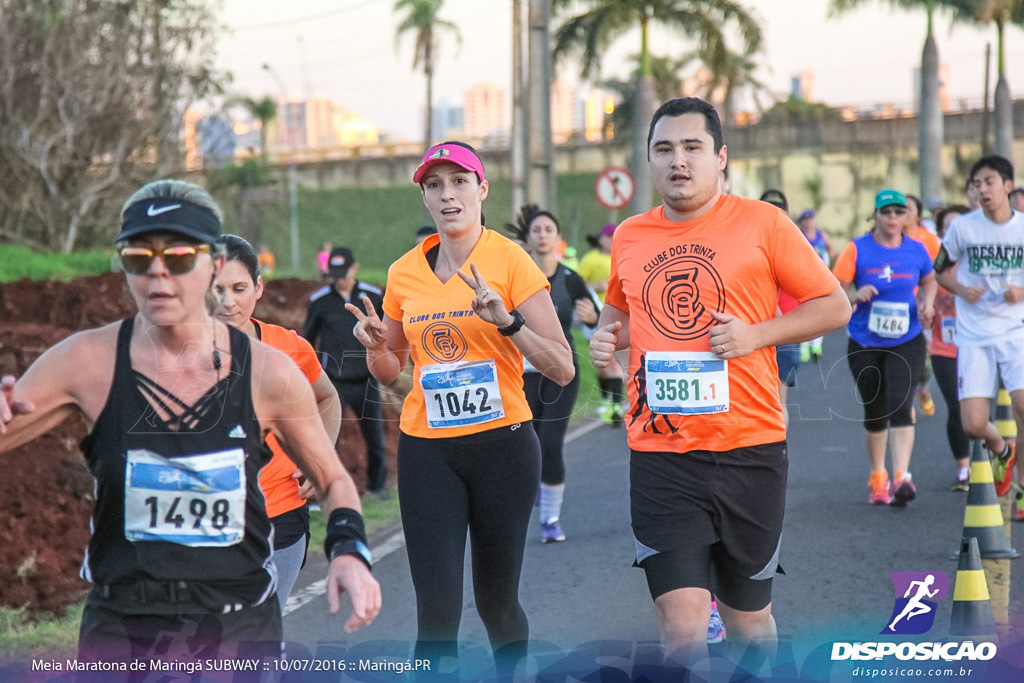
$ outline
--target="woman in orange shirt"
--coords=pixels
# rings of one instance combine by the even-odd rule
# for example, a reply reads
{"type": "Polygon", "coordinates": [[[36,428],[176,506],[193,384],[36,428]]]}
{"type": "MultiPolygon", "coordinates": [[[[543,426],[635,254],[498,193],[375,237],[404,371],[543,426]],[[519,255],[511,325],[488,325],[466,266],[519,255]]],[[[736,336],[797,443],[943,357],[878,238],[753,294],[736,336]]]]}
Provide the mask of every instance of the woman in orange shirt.
{"type": "Polygon", "coordinates": [[[565,387],[575,376],[572,355],[549,296],[547,279],[520,245],[483,226],[482,203],[489,193],[482,163],[473,149],[460,143],[446,142],[427,150],[413,177],[439,230],[390,266],[381,318],[366,298],[366,315],[350,303],[347,309],[359,318],[354,335],[367,349],[367,366],[378,381],[387,385],[397,377],[411,354],[414,364],[414,385],[402,408],[398,454],[398,486],[410,571],[416,592],[418,628],[415,658],[458,657],[457,640],[462,611],[463,571],[467,528],[472,544],[474,592],[478,609],[500,668],[512,668],[525,653],[530,630],[518,596],[526,535],[540,476],[540,449],[523,387],[523,356],[546,377],[565,387]]]}
{"type": "MultiPolygon", "coordinates": [[[[302,371],[312,386],[321,419],[332,443],[336,443],[341,423],[341,405],[333,385],[322,371],[315,350],[303,338],[293,331],[252,318],[256,302],[263,295],[263,280],[260,274],[258,257],[250,243],[237,235],[223,235],[220,240],[226,247],[226,264],[216,278],[215,290],[219,298],[218,319],[287,354],[302,371]]],[[[272,460],[260,471],[259,484],[266,500],[267,513],[274,530],[273,560],[278,572],[278,598],[282,612],[304,562],[309,540],[309,512],[307,502],[299,494],[299,480],[294,476],[298,470],[271,434],[265,442],[272,452],[272,460]]]]}

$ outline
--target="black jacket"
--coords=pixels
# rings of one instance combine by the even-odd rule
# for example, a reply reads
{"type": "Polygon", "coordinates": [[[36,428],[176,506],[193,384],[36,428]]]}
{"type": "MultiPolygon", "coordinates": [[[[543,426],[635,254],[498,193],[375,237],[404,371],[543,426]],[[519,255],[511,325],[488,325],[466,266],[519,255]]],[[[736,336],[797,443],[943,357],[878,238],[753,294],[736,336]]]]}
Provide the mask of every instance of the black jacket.
{"type": "Polygon", "coordinates": [[[350,300],[346,301],[333,286],[328,285],[311,295],[307,318],[301,335],[318,350],[321,364],[329,379],[335,382],[354,382],[367,380],[371,376],[366,363],[366,350],[352,333],[358,319],[344,307],[346,303],[352,303],[365,314],[363,295],[370,299],[378,315],[382,315],[382,292],[376,287],[357,281],[350,300]]]}

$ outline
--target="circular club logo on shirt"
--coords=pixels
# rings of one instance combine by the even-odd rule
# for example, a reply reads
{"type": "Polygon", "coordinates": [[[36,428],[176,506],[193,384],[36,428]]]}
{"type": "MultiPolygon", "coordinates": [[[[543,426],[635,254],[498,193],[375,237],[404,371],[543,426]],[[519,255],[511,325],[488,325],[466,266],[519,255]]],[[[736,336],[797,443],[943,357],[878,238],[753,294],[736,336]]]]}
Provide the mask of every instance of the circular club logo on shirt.
{"type": "Polygon", "coordinates": [[[703,336],[715,322],[707,310],[722,312],[725,307],[725,294],[722,279],[710,262],[702,257],[693,255],[681,255],[663,262],[651,270],[643,286],[642,295],[643,304],[654,326],[669,338],[682,341],[688,341],[703,336]]]}
{"type": "Polygon", "coordinates": [[[449,363],[457,361],[465,356],[468,346],[462,333],[453,324],[446,322],[435,322],[426,327],[421,338],[422,347],[431,358],[440,363],[449,363]]]}

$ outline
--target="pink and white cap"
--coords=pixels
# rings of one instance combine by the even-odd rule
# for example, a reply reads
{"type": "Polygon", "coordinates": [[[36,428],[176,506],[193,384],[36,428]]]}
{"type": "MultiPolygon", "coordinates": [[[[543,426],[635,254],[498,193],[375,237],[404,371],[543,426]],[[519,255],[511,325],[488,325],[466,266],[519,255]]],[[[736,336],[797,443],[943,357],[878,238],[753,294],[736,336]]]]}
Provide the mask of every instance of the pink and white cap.
{"type": "Polygon", "coordinates": [[[418,184],[431,166],[444,162],[451,162],[468,171],[475,172],[481,182],[485,179],[483,165],[479,157],[469,149],[459,144],[448,142],[432,146],[424,155],[413,176],[413,182],[418,184]]]}

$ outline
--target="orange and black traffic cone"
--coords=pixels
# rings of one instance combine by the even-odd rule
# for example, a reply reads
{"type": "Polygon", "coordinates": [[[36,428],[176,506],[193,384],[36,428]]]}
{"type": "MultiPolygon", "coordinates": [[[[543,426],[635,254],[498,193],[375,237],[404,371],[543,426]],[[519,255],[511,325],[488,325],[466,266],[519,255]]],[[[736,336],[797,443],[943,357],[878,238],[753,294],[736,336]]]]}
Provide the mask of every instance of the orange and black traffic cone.
{"type": "Polygon", "coordinates": [[[997,635],[996,627],[986,580],[976,539],[964,537],[962,541],[959,561],[955,584],[949,632],[951,636],[987,637],[997,635]]]}

